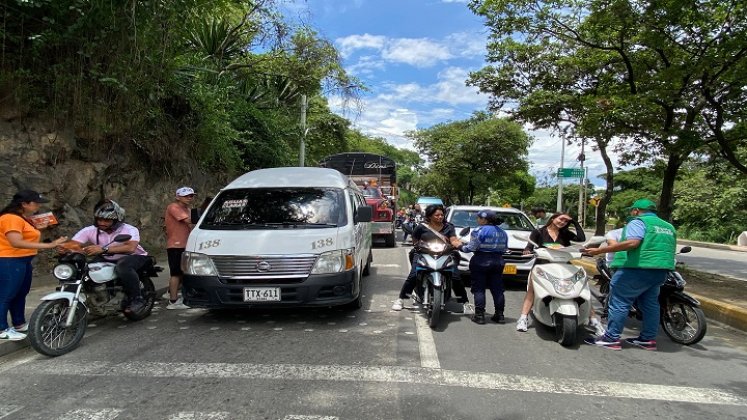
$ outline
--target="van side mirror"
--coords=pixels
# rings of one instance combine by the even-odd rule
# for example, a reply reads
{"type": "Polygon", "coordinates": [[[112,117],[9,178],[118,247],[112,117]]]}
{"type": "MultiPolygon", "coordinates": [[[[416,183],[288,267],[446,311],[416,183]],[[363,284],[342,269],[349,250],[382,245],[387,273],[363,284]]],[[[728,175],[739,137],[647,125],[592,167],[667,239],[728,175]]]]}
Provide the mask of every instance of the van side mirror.
{"type": "Polygon", "coordinates": [[[199,220],[201,214],[199,209],[193,208],[190,213],[190,218],[191,224],[196,225],[199,220]]]}
{"type": "Polygon", "coordinates": [[[363,206],[358,208],[354,217],[354,223],[371,222],[373,217],[373,208],[370,206],[363,206]]]}

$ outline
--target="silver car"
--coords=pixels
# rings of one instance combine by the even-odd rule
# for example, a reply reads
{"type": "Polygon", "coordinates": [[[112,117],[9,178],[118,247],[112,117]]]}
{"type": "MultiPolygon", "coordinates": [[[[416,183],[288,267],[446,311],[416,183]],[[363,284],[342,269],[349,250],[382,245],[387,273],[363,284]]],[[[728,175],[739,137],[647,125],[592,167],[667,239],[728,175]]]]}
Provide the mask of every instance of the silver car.
{"type": "MultiPolygon", "coordinates": [[[[445,219],[456,227],[457,235],[464,227],[477,228],[477,213],[483,210],[493,210],[502,222],[499,226],[508,233],[508,249],[504,255],[505,266],[503,274],[505,279],[526,280],[535,262],[534,254],[524,255],[523,251],[528,242],[519,240],[513,237],[513,233],[521,232],[526,236],[536,228],[531,220],[520,210],[513,208],[455,205],[446,209],[445,219]]],[[[459,269],[461,273],[468,273],[470,259],[473,254],[460,252],[461,258],[459,269]]],[[[469,242],[469,234],[459,238],[465,243],[469,242]]]]}

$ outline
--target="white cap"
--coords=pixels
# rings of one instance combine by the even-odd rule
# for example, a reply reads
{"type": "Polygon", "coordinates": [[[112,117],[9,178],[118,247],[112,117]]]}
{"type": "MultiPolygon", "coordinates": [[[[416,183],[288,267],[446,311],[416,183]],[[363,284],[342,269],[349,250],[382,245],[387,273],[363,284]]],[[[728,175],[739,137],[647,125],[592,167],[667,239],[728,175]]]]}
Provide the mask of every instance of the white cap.
{"type": "Polygon", "coordinates": [[[176,190],[176,196],[182,197],[190,195],[194,195],[195,193],[193,189],[189,187],[181,187],[176,190]]]}

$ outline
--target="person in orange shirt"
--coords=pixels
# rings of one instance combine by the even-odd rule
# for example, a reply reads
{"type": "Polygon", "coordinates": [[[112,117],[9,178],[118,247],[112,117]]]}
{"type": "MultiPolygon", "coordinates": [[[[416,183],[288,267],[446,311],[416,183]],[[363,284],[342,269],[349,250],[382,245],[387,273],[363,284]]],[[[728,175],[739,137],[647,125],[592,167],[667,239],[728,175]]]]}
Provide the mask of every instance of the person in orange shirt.
{"type": "Polygon", "coordinates": [[[61,237],[50,243],[40,243],[41,232],[30,222],[30,217],[39,210],[40,203],[45,203],[49,201],[36,191],[24,190],[15,194],[9,204],[0,211],[0,340],[18,341],[27,337],[23,332],[29,330],[25,318],[26,297],[30,289],[32,278],[32,268],[31,261],[40,249],[53,249],[67,241],[67,237],[61,237]],[[13,326],[9,326],[7,319],[9,311],[13,326]]]}
{"type": "Polygon", "coordinates": [[[191,207],[196,194],[192,188],[188,187],[182,187],[176,190],[175,201],[168,205],[166,209],[164,218],[165,224],[165,231],[167,239],[167,253],[170,271],[169,292],[169,303],[165,309],[189,309],[178,295],[178,291],[181,285],[183,274],[181,268],[181,257],[186,247],[187,240],[193,226],[191,219],[191,207]]]}

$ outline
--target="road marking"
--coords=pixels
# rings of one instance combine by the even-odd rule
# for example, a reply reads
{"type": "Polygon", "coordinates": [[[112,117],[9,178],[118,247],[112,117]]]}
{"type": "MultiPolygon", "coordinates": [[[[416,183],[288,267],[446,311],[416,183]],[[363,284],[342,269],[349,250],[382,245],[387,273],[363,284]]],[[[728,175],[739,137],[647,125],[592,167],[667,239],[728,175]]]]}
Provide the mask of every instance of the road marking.
{"type": "Polygon", "coordinates": [[[225,412],[211,412],[207,413],[201,412],[180,412],[167,418],[170,420],[221,420],[228,419],[231,413],[225,412]]]}
{"type": "Polygon", "coordinates": [[[283,418],[283,420],[339,420],[339,418],[335,416],[328,416],[306,415],[288,415],[283,418]]]}
{"type": "Polygon", "coordinates": [[[747,398],[728,391],[719,389],[580,379],[563,379],[547,378],[524,375],[462,371],[413,367],[282,364],[129,362],[115,363],[96,361],[83,362],[45,359],[33,364],[22,365],[7,374],[28,376],[37,375],[66,376],[164,378],[203,379],[210,378],[252,380],[314,381],[361,382],[429,385],[475,389],[494,390],[647,400],[716,405],[747,406],[747,398]]]}
{"type": "Polygon", "coordinates": [[[123,410],[115,409],[103,409],[99,410],[85,409],[78,409],[66,413],[58,420],[111,420],[117,417],[123,410]]]}
{"type": "Polygon", "coordinates": [[[5,405],[4,406],[0,406],[0,419],[6,418],[8,416],[23,408],[23,406],[5,405]]]}
{"type": "MultiPolygon", "coordinates": [[[[416,313],[415,318],[417,336],[421,361],[421,367],[426,368],[437,369],[441,368],[434,339],[431,328],[427,324],[424,318],[416,313]]],[[[409,251],[406,251],[408,274],[411,269],[411,265],[409,257],[409,251]]]]}
{"type": "Polygon", "coordinates": [[[370,266],[374,267],[379,268],[399,268],[402,266],[399,264],[373,264],[370,266]]]}

